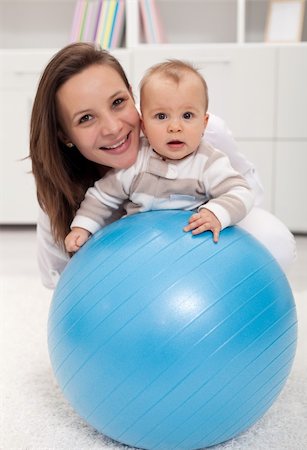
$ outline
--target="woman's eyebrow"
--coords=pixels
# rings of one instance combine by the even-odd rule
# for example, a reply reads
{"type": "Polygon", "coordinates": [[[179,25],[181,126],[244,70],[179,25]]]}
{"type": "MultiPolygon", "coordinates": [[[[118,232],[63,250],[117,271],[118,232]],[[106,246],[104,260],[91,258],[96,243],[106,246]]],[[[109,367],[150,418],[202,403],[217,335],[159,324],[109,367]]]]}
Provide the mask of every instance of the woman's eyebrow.
{"type": "Polygon", "coordinates": [[[77,117],[81,115],[88,114],[89,109],[85,109],[83,110],[78,111],[74,113],[73,112],[72,119],[73,120],[77,117]]]}
{"type": "Polygon", "coordinates": [[[127,93],[123,90],[118,90],[120,91],[117,91],[109,97],[111,98],[109,99],[112,99],[120,95],[123,95],[127,93]]]}

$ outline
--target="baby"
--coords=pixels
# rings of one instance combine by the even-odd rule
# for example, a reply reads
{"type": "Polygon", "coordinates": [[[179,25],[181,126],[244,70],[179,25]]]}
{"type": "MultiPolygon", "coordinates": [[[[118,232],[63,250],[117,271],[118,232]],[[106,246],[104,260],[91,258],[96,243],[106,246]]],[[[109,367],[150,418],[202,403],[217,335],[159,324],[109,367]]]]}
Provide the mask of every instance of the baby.
{"type": "Polygon", "coordinates": [[[141,81],[141,113],[143,136],[137,159],[133,165],[126,169],[112,170],[88,190],[71,225],[71,231],[64,240],[67,252],[75,252],[87,241],[90,236],[108,223],[114,212],[123,210],[127,215],[150,210],[167,209],[181,209],[194,211],[188,222],[182,230],[196,234],[211,230],[214,242],[218,242],[221,229],[235,224],[244,218],[253,205],[254,196],[245,179],[233,169],[227,156],[201,140],[208,120],[208,95],[206,82],[198,71],[190,64],[179,60],[170,60],[151,67],[141,81]]]}

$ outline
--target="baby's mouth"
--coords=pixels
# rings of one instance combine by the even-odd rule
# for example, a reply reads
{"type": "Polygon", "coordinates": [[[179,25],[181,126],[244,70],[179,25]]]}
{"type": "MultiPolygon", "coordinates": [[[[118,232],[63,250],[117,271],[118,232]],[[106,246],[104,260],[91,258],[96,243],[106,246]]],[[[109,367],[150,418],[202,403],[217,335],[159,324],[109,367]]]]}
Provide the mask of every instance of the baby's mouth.
{"type": "Polygon", "coordinates": [[[167,145],[171,148],[175,148],[173,149],[180,148],[184,145],[184,142],[179,140],[173,140],[168,142],[167,141],[167,145]]]}

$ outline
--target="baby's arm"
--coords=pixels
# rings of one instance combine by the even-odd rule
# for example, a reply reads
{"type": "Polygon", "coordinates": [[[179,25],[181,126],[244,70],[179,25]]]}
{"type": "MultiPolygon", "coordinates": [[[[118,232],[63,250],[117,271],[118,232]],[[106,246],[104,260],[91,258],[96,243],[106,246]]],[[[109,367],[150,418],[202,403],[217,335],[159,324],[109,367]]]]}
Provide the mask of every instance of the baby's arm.
{"type": "Polygon", "coordinates": [[[203,170],[203,181],[204,189],[209,200],[198,208],[198,213],[192,215],[187,226],[184,227],[184,231],[192,231],[192,234],[198,234],[208,230],[212,230],[214,242],[218,242],[220,231],[228,226],[233,225],[243,219],[253,205],[254,199],[254,195],[243,176],[233,169],[227,156],[219,151],[211,147],[201,147],[200,152],[207,156],[203,170]]]}
{"type": "Polygon", "coordinates": [[[65,247],[68,252],[76,252],[89,238],[89,237],[108,224],[120,218],[123,214],[122,204],[127,197],[127,195],[123,188],[122,182],[119,176],[119,172],[114,171],[110,171],[105,177],[97,181],[94,186],[88,189],[82,202],[71,224],[71,232],[65,237],[65,247]]]}
{"type": "Polygon", "coordinates": [[[72,229],[70,233],[66,236],[65,241],[65,245],[67,252],[77,252],[80,248],[89,238],[91,233],[87,230],[83,228],[77,227],[72,227],[72,229]]]}
{"type": "Polygon", "coordinates": [[[192,215],[189,220],[189,224],[183,228],[185,232],[192,231],[193,236],[210,230],[213,234],[213,238],[214,242],[218,242],[219,236],[221,229],[221,224],[220,222],[213,212],[205,208],[201,208],[199,212],[192,215]]]}

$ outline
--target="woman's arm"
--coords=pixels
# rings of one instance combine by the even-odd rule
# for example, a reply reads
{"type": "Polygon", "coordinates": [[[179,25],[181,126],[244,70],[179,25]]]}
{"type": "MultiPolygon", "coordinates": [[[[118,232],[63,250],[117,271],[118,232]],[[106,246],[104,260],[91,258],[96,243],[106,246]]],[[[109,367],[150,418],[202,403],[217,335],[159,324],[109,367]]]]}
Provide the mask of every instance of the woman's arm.
{"type": "Polygon", "coordinates": [[[59,277],[69,260],[69,256],[60,248],[56,244],[53,239],[50,226],[50,222],[48,217],[40,208],[39,213],[37,227],[37,252],[38,264],[42,282],[45,287],[52,289],[54,289],[58,281],[59,277]]]}
{"type": "Polygon", "coordinates": [[[262,204],[264,190],[261,182],[255,167],[243,154],[238,151],[236,143],[230,131],[222,119],[210,113],[208,122],[203,139],[208,142],[213,146],[227,155],[234,169],[243,175],[255,194],[255,204],[258,205],[262,204]]]}

